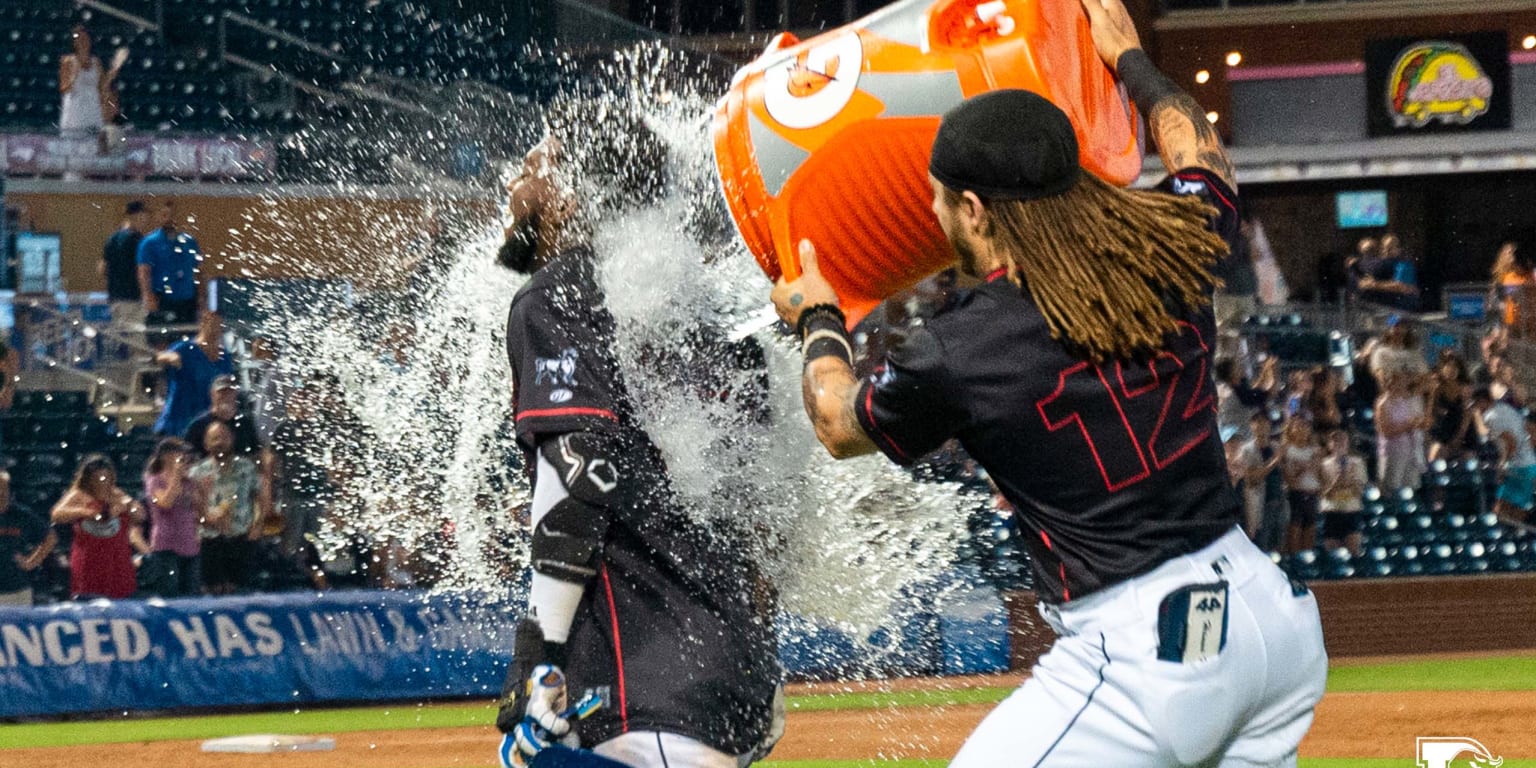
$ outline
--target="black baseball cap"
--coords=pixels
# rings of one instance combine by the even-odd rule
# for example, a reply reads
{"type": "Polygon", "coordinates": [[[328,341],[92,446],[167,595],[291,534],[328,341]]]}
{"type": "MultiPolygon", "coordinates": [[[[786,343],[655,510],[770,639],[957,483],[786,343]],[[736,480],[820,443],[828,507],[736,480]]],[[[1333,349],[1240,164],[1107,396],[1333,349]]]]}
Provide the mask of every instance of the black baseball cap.
{"type": "Polygon", "coordinates": [[[1049,100],[1028,90],[1007,89],[989,92],[967,100],[944,115],[931,152],[929,173],[948,188],[961,192],[970,191],[983,198],[998,200],[1032,200],[1061,194],[1072,188],[1080,178],[1079,149],[1075,130],[1066,114],[1049,100]]]}

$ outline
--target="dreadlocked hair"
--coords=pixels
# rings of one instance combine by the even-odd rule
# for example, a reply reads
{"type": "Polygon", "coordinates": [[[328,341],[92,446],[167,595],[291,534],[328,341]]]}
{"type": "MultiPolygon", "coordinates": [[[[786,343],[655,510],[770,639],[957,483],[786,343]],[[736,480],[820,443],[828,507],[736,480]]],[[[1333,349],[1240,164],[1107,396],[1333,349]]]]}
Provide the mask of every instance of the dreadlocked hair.
{"type": "Polygon", "coordinates": [[[991,201],[986,204],[992,236],[1006,259],[1009,280],[1028,290],[1051,329],[1052,335],[1075,353],[1094,361],[1145,359],[1164,347],[1168,333],[1176,331],[1179,317],[1211,303],[1211,290],[1220,284],[1210,270],[1231,251],[1226,241],[1208,228],[1217,211],[1196,197],[1121,189],[1084,172],[1080,181],[1064,194],[1028,201],[991,201]]]}

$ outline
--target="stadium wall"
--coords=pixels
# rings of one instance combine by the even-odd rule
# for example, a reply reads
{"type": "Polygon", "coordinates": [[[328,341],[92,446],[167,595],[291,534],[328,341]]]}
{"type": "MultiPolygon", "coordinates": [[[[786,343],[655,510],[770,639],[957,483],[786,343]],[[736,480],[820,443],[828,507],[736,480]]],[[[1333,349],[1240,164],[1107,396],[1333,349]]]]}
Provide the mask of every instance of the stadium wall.
{"type": "MultiPolygon", "coordinates": [[[[1534,574],[1437,578],[1357,579],[1310,584],[1318,600],[1328,653],[1331,658],[1536,649],[1536,579],[1534,574]]],[[[1003,595],[1009,616],[1010,655],[1013,669],[1028,669],[1054,642],[1054,635],[1037,614],[1037,602],[1032,592],[1016,591],[1003,595]]]]}

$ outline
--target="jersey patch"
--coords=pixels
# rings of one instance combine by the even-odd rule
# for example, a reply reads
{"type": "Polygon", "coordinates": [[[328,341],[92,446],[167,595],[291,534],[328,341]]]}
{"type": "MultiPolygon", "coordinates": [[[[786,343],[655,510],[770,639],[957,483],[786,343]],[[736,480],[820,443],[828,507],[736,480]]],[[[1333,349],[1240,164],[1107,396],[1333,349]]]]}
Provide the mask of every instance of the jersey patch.
{"type": "Polygon", "coordinates": [[[1206,585],[1191,585],[1176,590],[1168,595],[1160,604],[1158,630],[1158,659],[1178,663],[1192,663],[1214,658],[1224,649],[1227,635],[1228,615],[1228,583],[1223,581],[1206,585]]]}

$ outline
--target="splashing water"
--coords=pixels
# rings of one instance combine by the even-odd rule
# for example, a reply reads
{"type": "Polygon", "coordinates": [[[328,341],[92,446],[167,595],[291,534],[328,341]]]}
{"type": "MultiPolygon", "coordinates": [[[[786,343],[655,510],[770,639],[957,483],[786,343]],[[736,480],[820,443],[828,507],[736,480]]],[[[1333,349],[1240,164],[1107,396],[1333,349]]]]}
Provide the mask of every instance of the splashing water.
{"type": "MultiPolygon", "coordinates": [[[[669,189],[649,206],[596,224],[597,277],[617,323],[617,354],[641,422],[664,454],[678,492],[691,514],[706,520],[733,518],[762,534],[754,552],[777,585],[784,611],[837,625],[860,637],[892,621],[892,602],[906,585],[932,579],[949,567],[965,528],[962,510],[977,503],[952,485],[919,482],[878,456],[835,463],[817,443],[801,405],[799,347],[770,329],[754,335],[767,368],[767,417],[693,386],[651,362],[658,349],[683,362],[710,361],[709,350],[698,339],[714,339],[764,306],[770,285],[734,235],[711,234],[698,222],[721,218],[707,125],[711,82],[663,48],[648,46],[610,59],[585,82],[619,82],[623,87],[596,92],[616,108],[637,106],[668,147],[669,189]]],[[[463,219],[455,229],[460,244],[425,289],[418,286],[414,300],[399,300],[340,317],[314,300],[310,312],[274,311],[286,298],[258,289],[253,302],[273,309],[262,332],[283,340],[290,371],[326,370],[338,375],[347,400],[382,448],[364,460],[353,482],[362,510],[320,536],[336,548],[351,528],[414,547],[452,523],[453,549],[414,555],[434,559],[452,586],[504,589],[506,575],[526,568],[526,538],[510,550],[496,545],[519,527],[504,510],[528,501],[526,482],[515,467],[504,324],[509,301],[523,279],[493,265],[502,230],[493,205],[455,205],[463,219]],[[380,354],[380,330],[402,328],[411,340],[408,362],[397,365],[380,354]]],[[[303,244],[303,232],[252,222],[252,256],[303,244]]],[[[761,369],[717,371],[728,391],[748,391],[765,373],[761,369]]],[[[408,151],[413,137],[394,134],[389,139],[408,151]]],[[[378,222],[407,232],[410,221],[378,222]]],[[[446,206],[449,193],[428,190],[446,206]]]]}

